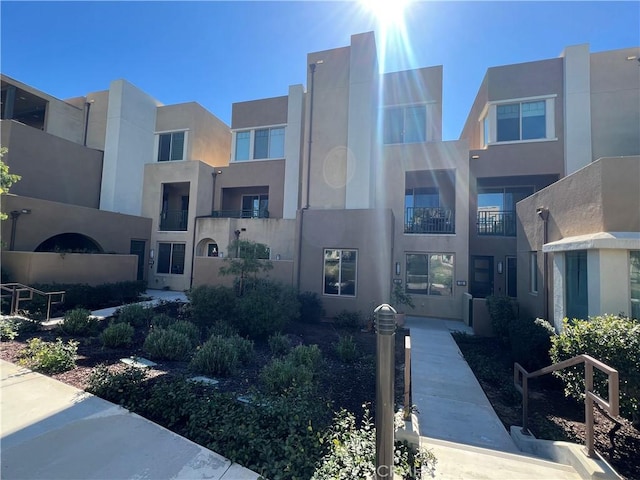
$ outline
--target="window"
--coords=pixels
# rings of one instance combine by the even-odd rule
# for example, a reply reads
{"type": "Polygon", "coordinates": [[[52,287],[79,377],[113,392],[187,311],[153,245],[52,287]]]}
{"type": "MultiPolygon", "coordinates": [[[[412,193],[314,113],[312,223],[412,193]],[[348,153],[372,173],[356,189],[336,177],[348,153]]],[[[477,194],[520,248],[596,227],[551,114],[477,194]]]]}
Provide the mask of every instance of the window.
{"type": "Polygon", "coordinates": [[[423,104],[419,106],[391,107],[384,110],[384,123],[383,138],[384,144],[413,143],[426,142],[426,108],[423,104]]]}
{"type": "Polygon", "coordinates": [[[439,296],[453,296],[454,254],[430,253],[406,254],[406,293],[439,296]]]}
{"type": "Polygon", "coordinates": [[[630,316],[635,319],[640,320],[640,251],[630,251],[630,290],[631,312],[630,316]]]}
{"type": "Polygon", "coordinates": [[[269,218],[268,207],[268,195],[243,195],[242,200],[242,218],[269,218]]]}
{"type": "Polygon", "coordinates": [[[357,250],[335,249],[324,249],[324,288],[323,293],[326,295],[349,296],[356,296],[357,250]]]}
{"type": "Polygon", "coordinates": [[[158,161],[169,161],[184,160],[185,131],[180,132],[164,133],[159,135],[158,150],[158,161]]]}
{"type": "Polygon", "coordinates": [[[481,137],[484,146],[498,142],[509,142],[532,141],[550,139],[554,139],[555,135],[554,106],[554,95],[547,98],[536,97],[532,99],[489,104],[487,110],[480,119],[482,132],[481,137]]]}
{"type": "Polygon", "coordinates": [[[235,157],[236,161],[242,161],[249,160],[250,145],[250,141],[251,131],[243,131],[241,132],[237,132],[236,137],[236,146],[235,157]]]}
{"type": "Polygon", "coordinates": [[[218,257],[219,255],[218,245],[215,243],[208,243],[207,246],[207,256],[210,257],[218,257]]]}
{"type": "Polygon", "coordinates": [[[536,294],[538,293],[538,277],[537,252],[533,251],[535,252],[530,252],[530,260],[529,289],[531,293],[536,294]]]}
{"type": "Polygon", "coordinates": [[[252,130],[239,131],[235,133],[235,148],[234,161],[245,161],[265,159],[277,159],[284,158],[285,134],[285,127],[275,127],[252,130]]]}
{"type": "Polygon", "coordinates": [[[516,203],[533,194],[535,190],[534,186],[521,186],[517,187],[478,187],[477,234],[479,235],[516,236],[516,203]]]}
{"type": "Polygon", "coordinates": [[[158,243],[158,254],[157,273],[172,274],[176,274],[180,275],[184,274],[185,252],[185,244],[179,243],[158,243]]]}

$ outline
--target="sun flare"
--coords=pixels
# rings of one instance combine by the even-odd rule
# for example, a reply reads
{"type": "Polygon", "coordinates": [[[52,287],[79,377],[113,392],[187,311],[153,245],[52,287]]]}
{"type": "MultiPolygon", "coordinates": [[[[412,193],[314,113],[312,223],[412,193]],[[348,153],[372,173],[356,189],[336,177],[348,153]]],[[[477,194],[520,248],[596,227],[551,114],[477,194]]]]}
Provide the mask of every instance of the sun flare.
{"type": "Polygon", "coordinates": [[[395,26],[401,26],[404,22],[405,9],[410,2],[410,0],[360,0],[361,5],[373,15],[381,26],[388,28],[395,26]]]}

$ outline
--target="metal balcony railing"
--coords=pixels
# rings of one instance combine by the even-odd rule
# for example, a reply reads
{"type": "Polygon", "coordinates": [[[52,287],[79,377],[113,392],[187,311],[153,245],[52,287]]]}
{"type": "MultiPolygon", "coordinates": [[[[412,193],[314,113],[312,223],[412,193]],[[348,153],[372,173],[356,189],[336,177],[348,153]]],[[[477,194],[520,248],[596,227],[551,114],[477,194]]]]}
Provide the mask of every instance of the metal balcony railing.
{"type": "Polygon", "coordinates": [[[495,236],[516,236],[516,211],[479,211],[477,215],[477,231],[478,235],[495,236]]]}
{"type": "Polygon", "coordinates": [[[562,369],[583,363],[585,364],[585,425],[586,429],[585,436],[586,451],[589,457],[595,457],[594,440],[594,417],[593,410],[595,401],[609,413],[615,416],[619,415],[619,380],[618,371],[588,355],[583,354],[530,373],[525,370],[517,361],[514,365],[514,383],[517,390],[522,394],[523,402],[522,412],[523,418],[523,432],[528,434],[528,379],[541,376],[562,369]],[[608,376],[608,402],[594,392],[594,367],[608,376]]]}
{"type": "Polygon", "coordinates": [[[269,211],[265,209],[245,209],[241,210],[220,210],[212,211],[212,217],[219,218],[269,218],[269,211]]]}
{"type": "Polygon", "coordinates": [[[455,213],[453,209],[422,207],[407,207],[405,213],[405,233],[428,234],[455,234],[455,213]]]}
{"type": "Polygon", "coordinates": [[[20,304],[21,302],[33,300],[34,294],[46,297],[47,301],[46,321],[50,320],[51,306],[55,304],[59,304],[64,302],[65,291],[47,292],[41,291],[32,287],[17,283],[8,283],[4,284],[0,284],[0,297],[5,298],[11,298],[10,315],[18,315],[20,304]]]}
{"type": "Polygon", "coordinates": [[[168,210],[161,213],[160,224],[160,231],[187,231],[188,214],[188,210],[168,210]]]}

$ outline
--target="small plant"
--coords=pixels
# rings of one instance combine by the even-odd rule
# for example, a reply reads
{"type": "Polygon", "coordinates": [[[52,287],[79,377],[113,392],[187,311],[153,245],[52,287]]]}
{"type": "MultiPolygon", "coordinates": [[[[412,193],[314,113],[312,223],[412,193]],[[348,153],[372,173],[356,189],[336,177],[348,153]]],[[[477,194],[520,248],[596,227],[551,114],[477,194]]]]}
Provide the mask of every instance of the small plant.
{"type": "Polygon", "coordinates": [[[190,363],[189,368],[195,372],[217,376],[229,376],[235,373],[236,369],[240,364],[245,363],[250,359],[253,353],[253,342],[242,338],[238,336],[228,337],[213,336],[199,348],[190,363]]]}
{"type": "Polygon", "coordinates": [[[358,355],[357,345],[354,341],[352,336],[341,336],[338,341],[338,342],[334,344],[334,348],[339,359],[344,363],[353,363],[357,359],[358,355]]]}
{"type": "Polygon", "coordinates": [[[186,360],[193,349],[192,340],[186,334],[170,329],[156,329],[149,333],[145,340],[143,347],[144,352],[148,354],[153,359],[177,361],[186,360]]]}
{"type": "Polygon", "coordinates": [[[400,314],[404,313],[404,306],[410,307],[411,309],[415,309],[415,305],[411,296],[407,294],[405,288],[400,284],[395,284],[392,293],[391,297],[392,307],[400,314]]]}
{"type": "Polygon", "coordinates": [[[168,326],[167,330],[169,330],[185,335],[190,341],[193,347],[197,346],[200,342],[200,330],[196,325],[191,322],[183,320],[180,320],[168,326]]]}
{"type": "Polygon", "coordinates": [[[312,371],[316,372],[320,369],[322,362],[322,353],[318,346],[319,345],[300,345],[295,347],[288,355],[296,365],[304,365],[312,369],[312,371]]]}
{"type": "Polygon", "coordinates": [[[177,319],[165,313],[161,313],[153,316],[151,320],[151,325],[156,328],[166,328],[176,323],[177,319]]]}
{"type": "Polygon", "coordinates": [[[314,382],[314,372],[309,366],[302,364],[296,364],[294,360],[288,357],[282,359],[278,358],[274,359],[262,369],[260,376],[261,380],[265,387],[267,392],[271,394],[278,395],[286,393],[292,389],[304,389],[312,387],[314,382]]]}
{"type": "Polygon", "coordinates": [[[99,328],[99,320],[95,317],[91,316],[91,311],[81,308],[77,308],[67,312],[64,316],[63,320],[59,327],[60,332],[66,335],[75,336],[91,336],[96,334],[99,328]]]}
{"type": "Polygon", "coordinates": [[[506,345],[509,343],[509,336],[510,324],[516,316],[513,299],[507,296],[501,295],[503,296],[490,296],[486,298],[486,302],[494,333],[501,342],[506,345]]]}
{"type": "Polygon", "coordinates": [[[272,355],[277,356],[283,356],[288,354],[291,349],[291,342],[288,336],[284,335],[280,333],[276,333],[268,338],[268,344],[272,355]]]}
{"type": "Polygon", "coordinates": [[[4,318],[0,319],[0,341],[9,341],[13,340],[19,336],[19,328],[18,323],[19,319],[14,317],[9,318],[4,318]]]}
{"type": "Polygon", "coordinates": [[[126,305],[118,309],[117,313],[117,323],[127,323],[135,327],[141,327],[148,326],[152,318],[153,310],[142,305],[138,304],[129,304],[131,305],[126,305]]]}
{"type": "Polygon", "coordinates": [[[298,295],[298,300],[300,303],[300,314],[299,321],[306,323],[319,323],[326,313],[322,303],[321,297],[315,292],[303,292],[298,295]]]}
{"type": "Polygon", "coordinates": [[[29,340],[26,348],[21,351],[19,363],[33,370],[48,374],[53,374],[62,372],[76,368],[75,360],[77,352],[78,342],[70,341],[64,344],[60,338],[53,342],[46,342],[39,338],[34,338],[29,340]]]}
{"type": "Polygon", "coordinates": [[[129,346],[132,342],[134,332],[134,328],[127,323],[111,323],[101,334],[100,338],[104,347],[113,348],[120,348],[129,346]]]}
{"type": "Polygon", "coordinates": [[[360,328],[364,326],[364,321],[361,312],[357,311],[352,311],[344,310],[337,314],[334,320],[334,324],[339,327],[349,329],[356,329],[360,328]]]}
{"type": "Polygon", "coordinates": [[[119,372],[111,372],[106,365],[102,364],[94,368],[89,378],[86,390],[91,393],[111,402],[119,404],[128,409],[134,409],[142,404],[144,397],[144,392],[143,383],[146,377],[146,373],[144,370],[130,366],[119,372]]]}
{"type": "Polygon", "coordinates": [[[190,290],[187,294],[189,301],[187,309],[192,321],[204,330],[218,322],[230,322],[236,315],[235,309],[236,305],[236,296],[233,289],[221,286],[217,286],[201,285],[190,290]]]}

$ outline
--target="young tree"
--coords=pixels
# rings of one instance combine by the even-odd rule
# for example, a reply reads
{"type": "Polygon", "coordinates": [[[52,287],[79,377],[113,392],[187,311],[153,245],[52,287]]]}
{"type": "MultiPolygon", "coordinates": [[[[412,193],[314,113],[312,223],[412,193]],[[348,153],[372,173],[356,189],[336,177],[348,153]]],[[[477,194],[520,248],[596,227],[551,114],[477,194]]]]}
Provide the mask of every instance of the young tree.
{"type": "Polygon", "coordinates": [[[224,260],[226,265],[220,268],[219,273],[224,276],[229,275],[236,275],[237,295],[242,296],[246,285],[246,279],[251,278],[255,282],[259,273],[268,271],[272,269],[273,265],[269,258],[269,249],[265,244],[244,240],[235,239],[228,247],[228,251],[230,255],[235,255],[235,257],[227,256],[224,260]]]}
{"type": "MultiPolygon", "coordinates": [[[[18,175],[9,173],[9,166],[4,163],[1,159],[7,152],[9,150],[5,147],[0,147],[0,194],[8,193],[9,189],[15,182],[19,181],[21,177],[18,175]]],[[[0,220],[4,220],[9,217],[4,213],[0,212],[0,220]]]]}

